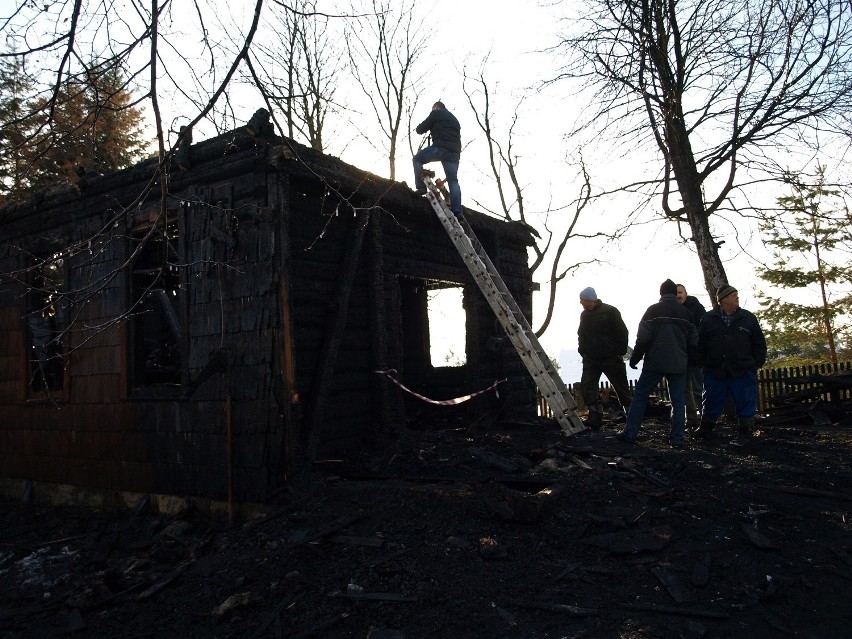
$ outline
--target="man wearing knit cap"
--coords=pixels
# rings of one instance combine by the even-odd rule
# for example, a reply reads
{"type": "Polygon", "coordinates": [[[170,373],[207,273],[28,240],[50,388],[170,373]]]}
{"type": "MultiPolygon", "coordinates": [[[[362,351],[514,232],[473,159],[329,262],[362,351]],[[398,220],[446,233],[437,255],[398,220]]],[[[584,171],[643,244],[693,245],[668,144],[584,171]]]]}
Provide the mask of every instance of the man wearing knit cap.
{"type": "Polygon", "coordinates": [[[677,300],[677,284],[668,278],[659,286],[660,300],[646,310],[640,322],[635,345],[630,360],[630,366],[635,369],[640,360],[644,359],[642,371],[637,382],[633,399],[621,439],[632,443],[636,440],[650,394],[665,377],[668,385],[672,409],[671,418],[671,428],[668,440],[671,447],[682,447],[685,428],[685,400],[688,364],[697,343],[697,331],[692,322],[692,313],[677,300]]]}
{"type": "Polygon", "coordinates": [[[623,357],[628,347],[628,331],[617,308],[601,301],[592,287],[587,287],[580,292],[580,302],[584,309],[581,314],[578,332],[578,350],[582,358],[581,394],[590,412],[584,424],[589,428],[596,429],[601,427],[603,416],[603,407],[600,395],[599,383],[601,375],[605,375],[616,392],[619,401],[625,411],[630,408],[631,397],[623,357]]]}
{"type": "Polygon", "coordinates": [[[726,283],[717,290],[716,299],[718,306],[704,315],[698,328],[698,358],[703,368],[703,383],[704,387],[702,419],[696,436],[706,439],[712,438],[712,430],[723,411],[728,395],[732,398],[738,420],[738,434],[731,444],[744,445],[752,440],[757,408],[757,370],[766,362],[767,350],[765,338],[755,316],[747,310],[740,308],[737,289],[726,283]]]}

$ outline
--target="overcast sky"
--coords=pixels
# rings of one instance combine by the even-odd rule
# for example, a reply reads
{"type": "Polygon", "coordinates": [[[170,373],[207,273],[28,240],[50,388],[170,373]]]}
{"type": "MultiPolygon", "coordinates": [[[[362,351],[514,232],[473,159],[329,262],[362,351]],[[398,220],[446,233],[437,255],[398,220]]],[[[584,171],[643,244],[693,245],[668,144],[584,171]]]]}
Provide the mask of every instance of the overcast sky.
{"type": "MultiPolygon", "coordinates": [[[[545,210],[549,203],[563,203],[576,194],[577,185],[564,157],[573,151],[563,136],[581,105],[571,96],[568,86],[538,93],[528,88],[553,75],[557,57],[542,52],[556,41],[559,26],[556,18],[570,10],[570,3],[548,9],[533,0],[510,2],[438,0],[433,43],[437,47],[434,84],[435,92],[461,120],[463,138],[470,144],[463,153],[459,177],[467,205],[474,199],[493,201],[485,148],[475,141],[480,134],[461,87],[461,69],[479,70],[479,61],[490,51],[486,74],[495,84],[494,106],[505,116],[510,115],[522,92],[529,96],[520,109],[522,116],[517,143],[522,158],[518,169],[526,185],[524,194],[528,210],[545,210]]],[[[581,309],[578,299],[579,291],[592,285],[601,299],[620,308],[633,344],[639,319],[649,305],[658,301],[659,284],[669,277],[682,284],[706,306],[710,306],[698,258],[678,234],[678,227],[648,213],[621,243],[598,248],[593,242],[579,242],[569,245],[570,254],[579,260],[597,257],[605,263],[583,268],[562,283],[554,319],[541,341],[551,355],[560,359],[563,377],[569,382],[579,379],[579,358],[576,354],[578,320],[581,309]]],[[[727,238],[720,250],[730,281],[739,288],[742,306],[756,308],[754,264],[739,248],[737,238],[761,253],[760,243],[745,222],[738,222],[735,226],[723,223],[718,230],[727,238]]],[[[601,185],[609,185],[629,172],[657,174],[657,164],[639,165],[599,155],[596,149],[583,149],[594,179],[601,185]]],[[[629,202],[599,205],[588,215],[588,226],[610,230],[624,225],[629,202]]],[[[535,295],[532,327],[537,327],[545,314],[546,290],[542,282],[542,292],[535,295]]],[[[430,104],[422,104],[424,118],[430,104]]]]}
{"type": "MultiPolygon", "coordinates": [[[[441,98],[461,121],[464,149],[459,175],[465,205],[479,210],[496,209],[496,190],[488,169],[488,152],[463,89],[463,71],[477,76],[481,67],[489,84],[495,128],[504,134],[517,107],[519,116],[513,140],[529,220],[541,231],[546,224],[558,232],[566,213],[554,213],[579,193],[576,172],[567,162],[581,150],[596,189],[609,188],[627,175],[654,176],[660,170],[657,164],[607,155],[603,147],[573,148],[564,136],[577,112],[585,107],[567,84],[541,91],[540,82],[553,77],[561,58],[544,51],[558,40],[559,19],[577,10],[573,1],[501,0],[425,0],[416,4],[416,10],[428,15],[426,26],[428,45],[420,72],[426,76],[413,125],[425,118],[433,101],[441,98]]],[[[601,299],[620,308],[633,340],[639,319],[647,306],[657,301],[659,284],[668,277],[682,283],[708,307],[699,260],[679,233],[678,227],[647,211],[621,243],[605,246],[596,241],[572,241],[567,248],[567,263],[598,259],[602,263],[583,268],[560,284],[556,313],[541,342],[553,357],[576,348],[580,289],[593,286],[601,299]]],[[[348,121],[333,126],[340,136],[329,145],[329,152],[358,167],[388,176],[386,158],[355,138],[359,129],[368,129],[375,116],[359,89],[348,85],[335,97],[346,106],[348,121]]],[[[759,244],[745,222],[720,223],[715,233],[726,242],[720,250],[730,281],[739,288],[742,306],[755,310],[755,267],[737,243],[749,244],[749,249],[759,252],[759,244]]],[[[226,25],[233,19],[243,27],[225,29],[214,50],[223,64],[230,64],[231,50],[241,45],[240,31],[250,23],[253,3],[210,3],[207,9],[226,25]]],[[[587,232],[622,228],[635,202],[624,200],[596,203],[585,215],[580,227],[587,232]]],[[[191,19],[181,20],[179,11],[192,9],[191,3],[173,5],[170,29],[186,29],[184,36],[172,40],[186,49],[201,71],[206,63],[200,34],[194,32],[191,19]]],[[[161,97],[164,123],[174,131],[194,116],[193,109],[169,104],[180,97],[178,91],[161,97]]],[[[239,125],[264,103],[257,95],[246,94],[234,87],[228,93],[239,125]]],[[[534,296],[533,328],[537,328],[545,314],[548,291],[543,279],[550,269],[542,267],[536,275],[542,290],[534,296]]],[[[396,178],[412,183],[412,171],[407,147],[400,150],[396,178]]],[[[19,2],[0,0],[0,18],[10,15],[19,2]]],[[[318,9],[334,13],[347,5],[319,0],[318,9]]],[[[264,15],[270,16],[275,5],[267,4],[264,15]]],[[[566,381],[573,381],[574,372],[565,372],[566,381]]],[[[178,65],[167,69],[178,74],[178,65]]]]}

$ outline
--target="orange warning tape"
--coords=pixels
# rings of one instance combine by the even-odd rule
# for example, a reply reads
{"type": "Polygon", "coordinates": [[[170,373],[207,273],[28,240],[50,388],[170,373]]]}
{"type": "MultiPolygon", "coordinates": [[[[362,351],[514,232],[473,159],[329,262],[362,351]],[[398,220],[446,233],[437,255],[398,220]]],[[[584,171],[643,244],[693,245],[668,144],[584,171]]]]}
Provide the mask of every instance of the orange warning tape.
{"type": "MultiPolygon", "coordinates": [[[[495,389],[498,385],[507,381],[506,379],[496,381],[489,387],[479,391],[463,396],[448,400],[433,400],[415,392],[405,386],[392,375],[397,373],[396,369],[390,369],[385,371],[379,370],[374,371],[374,372],[385,376],[402,389],[416,397],[426,402],[437,405],[456,405],[469,400],[474,397],[485,393],[495,389]]],[[[495,391],[498,397],[500,393],[495,391]]]]}

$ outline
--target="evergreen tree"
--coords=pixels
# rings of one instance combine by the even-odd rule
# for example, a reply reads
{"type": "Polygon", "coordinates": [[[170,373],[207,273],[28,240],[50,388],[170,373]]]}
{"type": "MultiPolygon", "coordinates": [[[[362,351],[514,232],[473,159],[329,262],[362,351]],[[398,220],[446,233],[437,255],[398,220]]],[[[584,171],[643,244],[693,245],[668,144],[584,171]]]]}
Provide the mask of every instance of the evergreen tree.
{"type": "MultiPolygon", "coordinates": [[[[20,201],[42,189],[64,183],[74,185],[82,174],[107,173],[129,166],[141,156],[145,149],[141,124],[141,110],[132,106],[132,98],[119,71],[115,69],[103,69],[94,64],[85,77],[67,80],[53,96],[27,100],[24,104],[18,97],[17,108],[22,112],[17,120],[26,124],[25,129],[17,131],[4,118],[2,136],[18,135],[14,147],[17,151],[17,162],[25,171],[15,179],[4,177],[3,192],[6,202],[20,201]]],[[[9,78],[5,69],[1,72],[3,82],[1,102],[11,102],[13,94],[6,85],[9,78]]]]}
{"type": "Polygon", "coordinates": [[[847,254],[852,245],[852,230],[848,222],[849,214],[838,192],[826,187],[824,168],[819,168],[815,184],[810,185],[794,182],[791,195],[777,198],[783,213],[778,218],[760,223],[765,244],[773,248],[773,265],[756,269],[761,279],[778,288],[800,291],[796,298],[772,296],[761,292],[758,297],[763,308],[757,313],[765,327],[771,357],[805,363],[825,361],[838,362],[838,353],[850,348],[849,310],[852,306],[852,269],[847,254]]]}
{"type": "Polygon", "coordinates": [[[0,148],[4,149],[0,157],[0,206],[17,202],[27,186],[28,162],[23,151],[31,133],[33,122],[25,105],[27,95],[32,88],[32,83],[26,73],[22,61],[17,58],[2,58],[0,62],[0,148]]]}
{"type": "Polygon", "coordinates": [[[88,84],[83,95],[84,108],[87,114],[86,126],[83,131],[83,143],[79,155],[80,162],[86,169],[99,173],[107,173],[129,166],[140,158],[145,150],[141,124],[142,118],[141,110],[131,106],[131,95],[125,90],[123,76],[116,69],[109,69],[88,84]]]}

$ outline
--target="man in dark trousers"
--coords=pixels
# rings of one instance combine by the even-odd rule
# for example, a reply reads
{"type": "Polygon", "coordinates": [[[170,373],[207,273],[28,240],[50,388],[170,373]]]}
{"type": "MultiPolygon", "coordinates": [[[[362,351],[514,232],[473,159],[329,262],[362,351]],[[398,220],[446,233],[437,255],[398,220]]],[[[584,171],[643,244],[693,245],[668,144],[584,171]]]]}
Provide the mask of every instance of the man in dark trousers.
{"type": "Polygon", "coordinates": [[[650,394],[659,385],[664,377],[667,381],[671,403],[671,428],[668,440],[671,447],[682,447],[685,429],[685,398],[689,357],[693,356],[697,342],[697,331],[692,322],[692,314],[677,300],[677,286],[670,278],[660,285],[660,301],[648,308],[641,319],[634,348],[629,361],[631,368],[636,369],[639,361],[644,358],[643,368],[637,383],[624,431],[620,435],[621,439],[632,443],[636,440],[650,394]]]}
{"type": "Polygon", "coordinates": [[[712,430],[723,411],[729,394],[733,401],[738,421],[738,435],[731,443],[735,445],[745,445],[752,440],[754,428],[758,394],[757,371],[766,361],[767,349],[765,338],[756,318],[753,314],[739,306],[738,290],[727,284],[718,289],[716,299],[718,306],[705,314],[700,323],[698,331],[698,358],[703,368],[703,379],[704,391],[701,423],[696,435],[700,438],[708,439],[712,437],[712,430]]]}
{"type": "Polygon", "coordinates": [[[603,415],[603,407],[600,395],[599,382],[602,373],[606,376],[616,393],[623,409],[627,411],[630,407],[631,397],[623,357],[628,347],[628,331],[618,309],[601,301],[592,287],[587,287],[580,292],[580,302],[584,309],[581,313],[578,334],[578,350],[582,358],[581,394],[589,410],[589,415],[584,424],[587,428],[597,429],[601,427],[603,415]]]}
{"type": "MultiPolygon", "coordinates": [[[[690,429],[698,428],[700,422],[703,390],[702,369],[697,363],[690,363],[687,372],[686,397],[686,427],[690,429]]],[[[677,284],[677,300],[691,313],[693,325],[697,328],[706,310],[697,298],[688,294],[683,284],[677,284]]]]}
{"type": "Polygon", "coordinates": [[[428,117],[416,127],[415,131],[419,134],[430,133],[431,144],[414,155],[413,160],[415,192],[420,195],[424,195],[426,190],[423,178],[424,164],[440,161],[444,170],[450,196],[450,208],[457,217],[462,217],[461,192],[457,177],[461,151],[460,124],[454,115],[448,111],[443,103],[439,101],[434,104],[428,117]]]}

